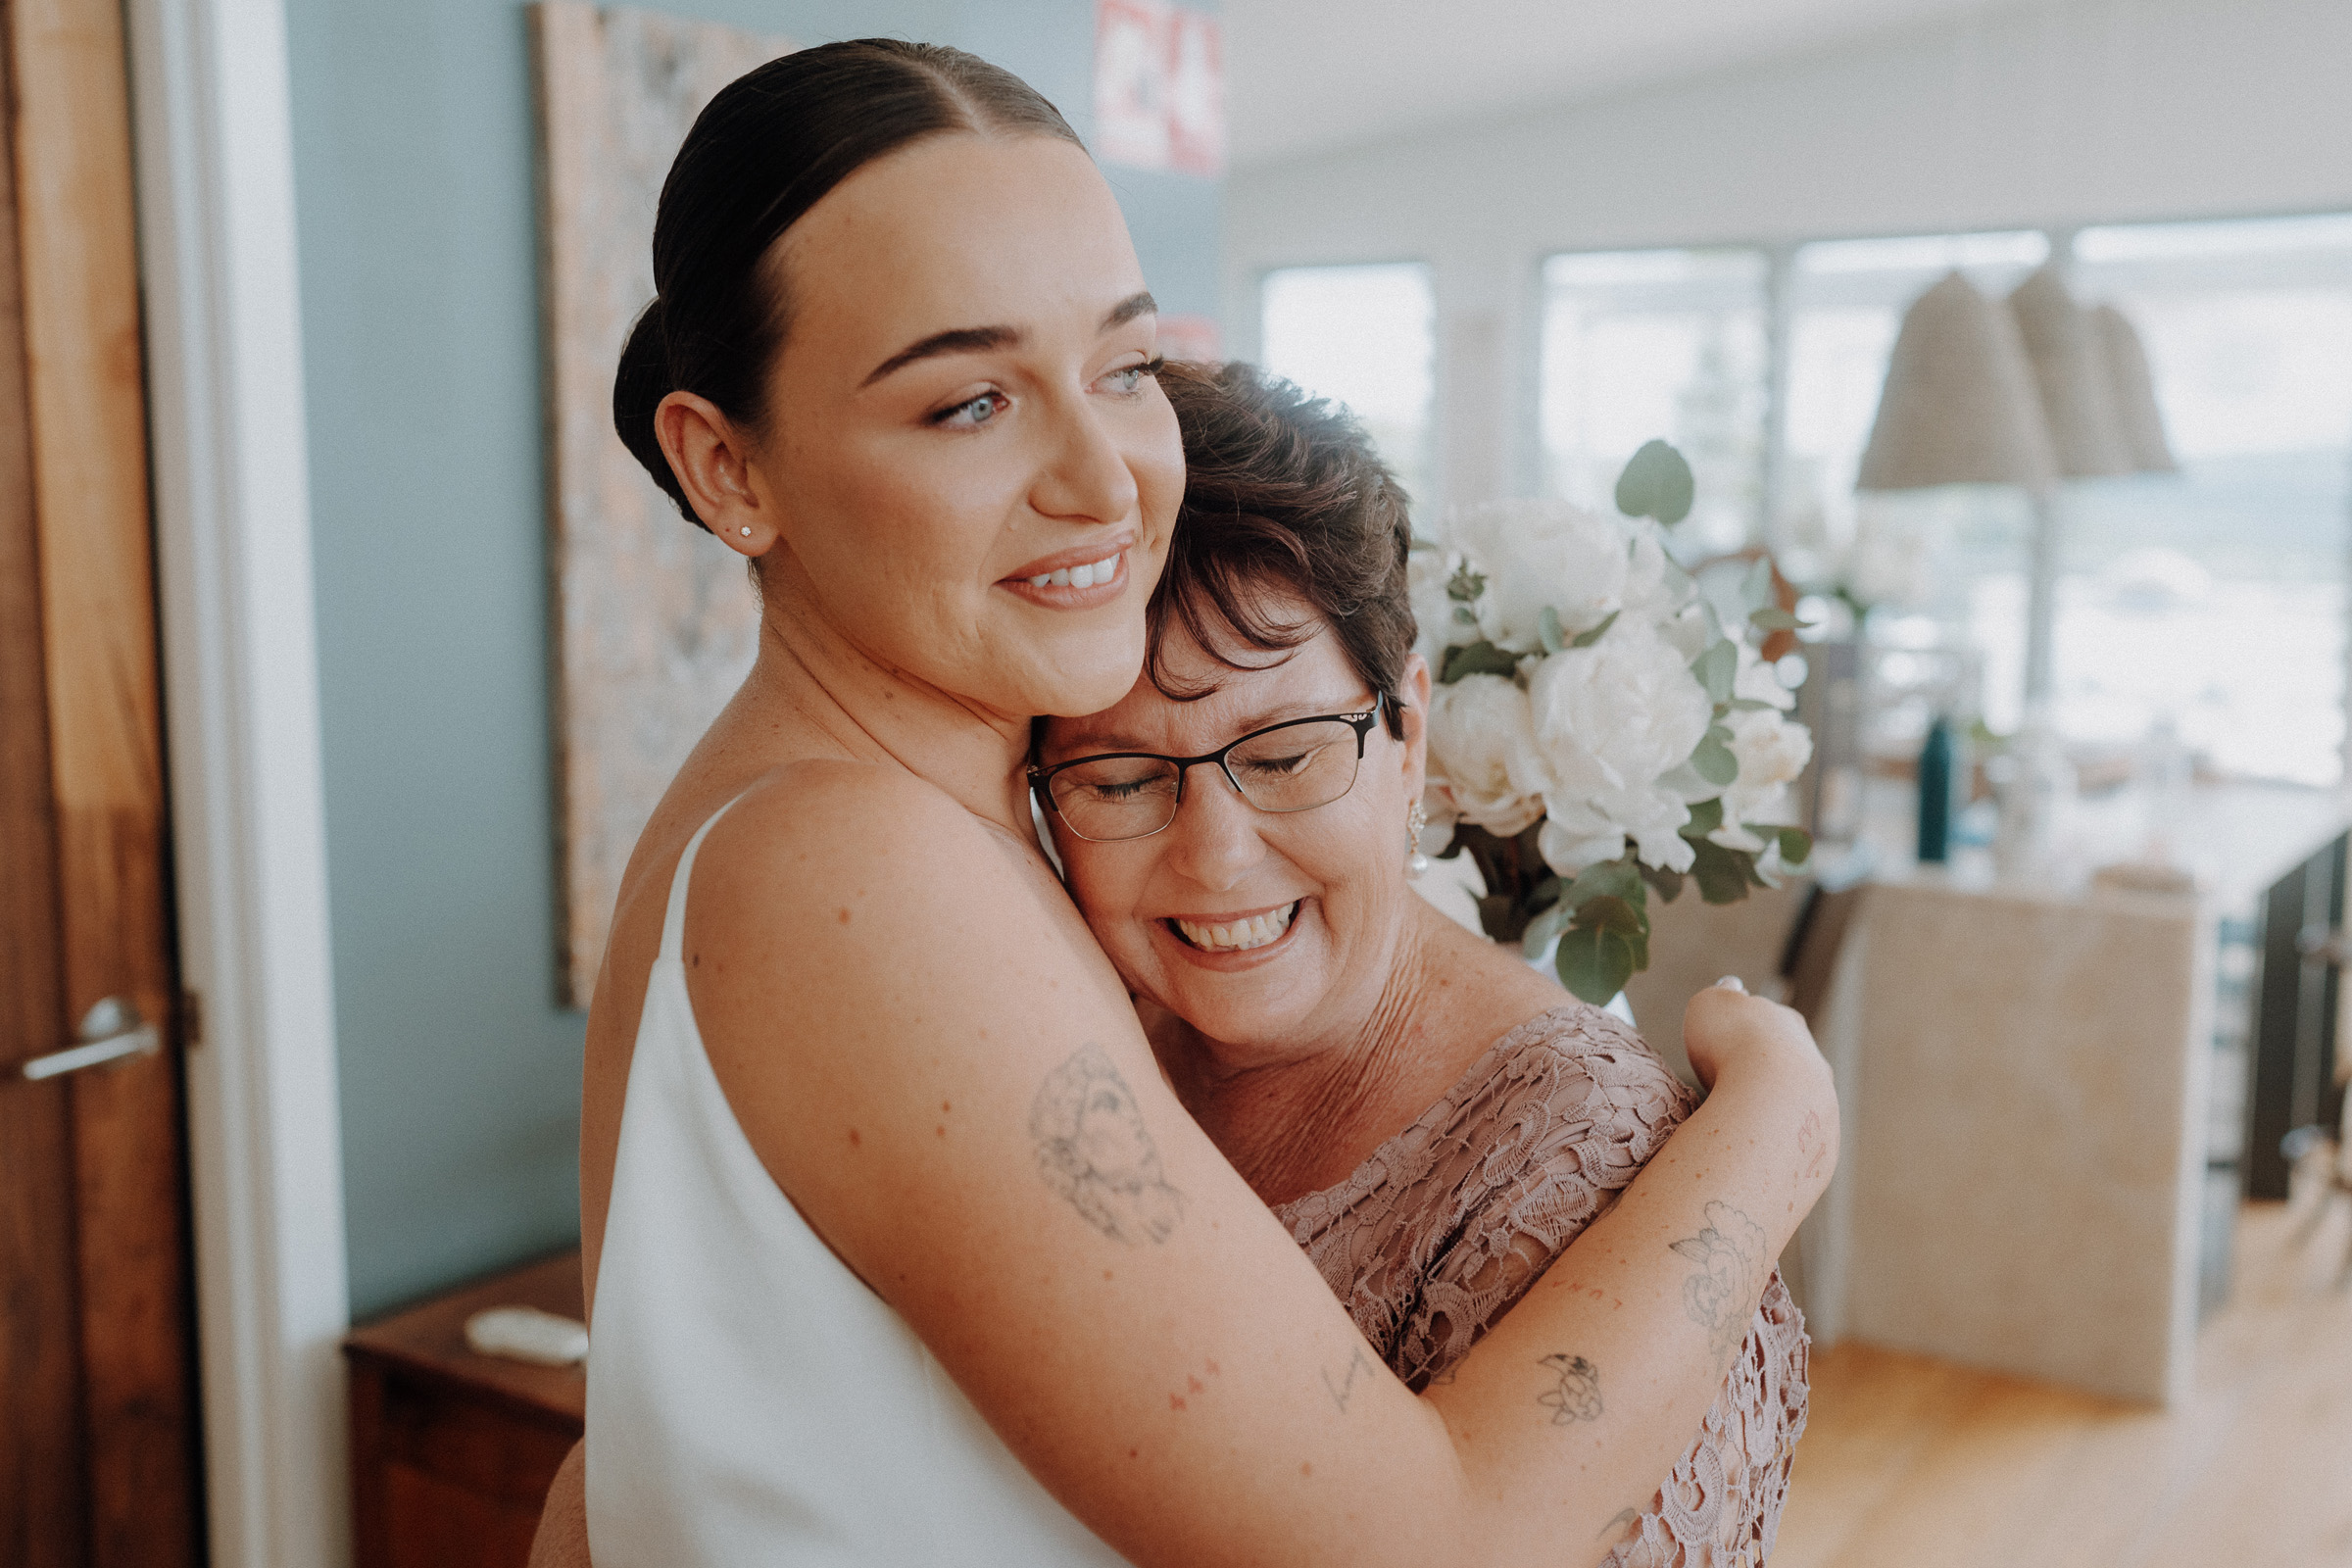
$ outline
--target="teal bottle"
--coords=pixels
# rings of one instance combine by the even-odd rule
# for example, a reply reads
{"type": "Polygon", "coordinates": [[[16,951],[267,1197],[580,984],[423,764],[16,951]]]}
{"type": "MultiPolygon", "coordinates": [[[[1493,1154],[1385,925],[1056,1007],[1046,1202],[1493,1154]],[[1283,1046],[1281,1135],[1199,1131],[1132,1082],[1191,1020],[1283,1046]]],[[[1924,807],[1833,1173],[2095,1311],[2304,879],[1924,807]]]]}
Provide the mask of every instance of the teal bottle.
{"type": "Polygon", "coordinates": [[[1941,863],[1947,860],[1950,834],[1955,747],[1950,727],[1940,713],[1931,723],[1918,762],[1917,860],[1924,863],[1941,863]]]}

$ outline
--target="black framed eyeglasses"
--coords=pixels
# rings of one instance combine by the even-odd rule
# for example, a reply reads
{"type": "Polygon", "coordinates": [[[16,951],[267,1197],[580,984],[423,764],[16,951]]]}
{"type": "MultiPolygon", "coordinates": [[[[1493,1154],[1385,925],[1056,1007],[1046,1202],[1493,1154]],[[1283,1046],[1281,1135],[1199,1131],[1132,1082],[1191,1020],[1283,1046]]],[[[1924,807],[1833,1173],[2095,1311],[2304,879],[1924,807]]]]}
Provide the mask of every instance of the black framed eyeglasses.
{"type": "Polygon", "coordinates": [[[1253,731],[1211,753],[1184,758],[1146,753],[1102,754],[1028,770],[1031,786],[1043,804],[1077,837],[1093,842],[1116,842],[1152,836],[1171,824],[1181,804],[1187,771],[1198,765],[1213,763],[1242,798],[1263,812],[1284,813],[1312,809],[1345,796],[1355,782],[1367,738],[1388,701],[1381,693],[1369,710],[1290,720],[1253,731]]]}

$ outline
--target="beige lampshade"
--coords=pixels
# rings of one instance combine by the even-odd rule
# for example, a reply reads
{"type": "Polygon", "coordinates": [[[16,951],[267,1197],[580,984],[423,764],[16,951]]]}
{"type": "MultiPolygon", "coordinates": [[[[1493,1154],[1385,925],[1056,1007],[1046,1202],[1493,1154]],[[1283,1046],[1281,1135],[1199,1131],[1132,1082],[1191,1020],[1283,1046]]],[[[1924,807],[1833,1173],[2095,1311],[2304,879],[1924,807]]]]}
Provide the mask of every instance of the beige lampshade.
{"type": "Polygon", "coordinates": [[[2119,426],[2133,467],[2139,472],[2177,472],[2179,466],[2171,451],[2157,398],[2150,366],[2141,339],[2129,318],[2114,306],[2102,304],[2089,311],[2093,332],[2106,363],[2119,426]]]}
{"type": "Polygon", "coordinates": [[[2040,396],[2042,411],[2061,475],[2071,478],[2104,477],[2133,472],[2134,465],[2118,416],[2105,350],[2087,313],[2071,297],[2055,265],[2046,265],[2029,276],[2009,298],[2040,396]]]}
{"type": "Polygon", "coordinates": [[[2034,376],[2011,311],[1985,297],[1956,270],[1922,295],[1907,310],[1891,356],[1873,430],[1860,466],[1858,490],[1901,490],[1960,483],[2015,484],[2038,491],[2051,484],[2057,466],[2040,410],[2034,376]]]}

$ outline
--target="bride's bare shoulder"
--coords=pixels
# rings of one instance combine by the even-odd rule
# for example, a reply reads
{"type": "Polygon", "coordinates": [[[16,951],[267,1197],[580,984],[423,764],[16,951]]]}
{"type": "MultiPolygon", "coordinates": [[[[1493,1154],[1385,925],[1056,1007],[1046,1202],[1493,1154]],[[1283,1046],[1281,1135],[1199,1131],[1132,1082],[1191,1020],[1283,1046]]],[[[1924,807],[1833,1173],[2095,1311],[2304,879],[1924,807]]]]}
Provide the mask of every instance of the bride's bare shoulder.
{"type": "Polygon", "coordinates": [[[749,884],[766,898],[792,902],[801,891],[816,891],[830,870],[850,871],[869,880],[887,880],[908,868],[988,853],[993,839],[981,822],[937,785],[898,767],[846,760],[814,759],[788,762],[768,771],[743,791],[711,828],[695,871],[696,887],[749,884]]]}
{"type": "MultiPolygon", "coordinates": [[[[1012,836],[986,823],[938,787],[899,769],[846,761],[802,761],[772,771],[743,793],[711,829],[696,861],[686,919],[687,946],[745,951],[744,942],[765,942],[775,962],[759,964],[775,982],[826,989],[872,964],[904,964],[912,949],[928,967],[1012,960],[1063,965],[1072,961],[1070,934],[1054,914],[1063,900],[1039,855],[1011,854],[1012,836]]],[[[749,963],[728,977],[752,984],[749,963]]]]}

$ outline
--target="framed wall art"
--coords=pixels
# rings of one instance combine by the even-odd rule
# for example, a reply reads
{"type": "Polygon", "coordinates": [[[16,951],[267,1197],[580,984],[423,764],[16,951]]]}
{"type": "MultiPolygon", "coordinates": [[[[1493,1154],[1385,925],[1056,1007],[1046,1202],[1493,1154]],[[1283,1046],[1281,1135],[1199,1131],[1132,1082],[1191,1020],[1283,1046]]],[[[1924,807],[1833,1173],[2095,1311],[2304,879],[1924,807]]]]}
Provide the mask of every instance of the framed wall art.
{"type": "Polygon", "coordinates": [[[722,85],[792,47],[783,39],[644,11],[548,0],[529,9],[536,89],[554,716],[559,836],[559,985],[566,1004],[585,1008],[594,987],[617,892],[634,842],[671,776],[751,666],[760,608],[741,559],[681,517],[615,435],[610,411],[614,370],[629,329],[653,296],[650,244],[660,188],[693,120],[722,85]]]}

